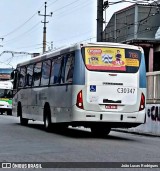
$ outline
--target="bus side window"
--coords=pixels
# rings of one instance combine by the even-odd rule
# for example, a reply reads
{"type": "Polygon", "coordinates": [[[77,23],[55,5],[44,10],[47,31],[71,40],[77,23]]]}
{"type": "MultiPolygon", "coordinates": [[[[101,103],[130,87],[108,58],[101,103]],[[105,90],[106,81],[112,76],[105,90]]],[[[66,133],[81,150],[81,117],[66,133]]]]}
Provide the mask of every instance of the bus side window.
{"type": "Polygon", "coordinates": [[[65,83],[72,83],[73,79],[73,73],[74,68],[74,64],[73,60],[74,62],[73,54],[71,54],[68,58],[65,69],[65,83]]]}
{"type": "Polygon", "coordinates": [[[21,67],[19,76],[19,80],[18,87],[24,87],[25,85],[26,69],[26,67],[21,67]]]}
{"type": "Polygon", "coordinates": [[[59,83],[61,84],[65,83],[65,69],[68,57],[69,56],[66,55],[62,56],[61,69],[59,75],[59,83]]]}
{"type": "Polygon", "coordinates": [[[51,71],[50,80],[50,84],[54,84],[54,64],[55,60],[52,60],[51,64],[52,63],[51,71]]]}
{"type": "Polygon", "coordinates": [[[48,61],[44,61],[42,67],[42,72],[41,85],[48,85],[49,83],[50,72],[51,66],[51,60],[46,60],[48,61]]]}
{"type": "Polygon", "coordinates": [[[61,67],[59,73],[59,77],[58,75],[59,79],[59,83],[62,84],[66,83],[70,83],[72,82],[72,78],[73,72],[72,74],[73,70],[72,59],[73,58],[71,54],[67,54],[62,56],[61,67]],[[68,79],[67,77],[68,74],[68,79]]]}
{"type": "Polygon", "coordinates": [[[55,60],[53,60],[51,61],[52,65],[51,70],[50,80],[50,84],[54,84],[54,64],[55,60]]]}
{"type": "Polygon", "coordinates": [[[50,84],[55,84],[59,83],[60,78],[61,66],[62,58],[60,57],[57,58],[59,59],[54,59],[52,62],[51,76],[50,80],[50,84]]]}
{"type": "Polygon", "coordinates": [[[58,75],[57,83],[62,84],[64,83],[64,79],[65,65],[65,56],[61,56],[60,67],[58,75]]]}
{"type": "Polygon", "coordinates": [[[29,65],[27,68],[27,79],[26,77],[27,82],[26,80],[27,84],[25,85],[30,86],[32,85],[32,83],[33,69],[33,65],[29,65]]]}
{"type": "Polygon", "coordinates": [[[39,86],[40,85],[41,75],[42,71],[41,73],[42,62],[38,62],[40,63],[36,63],[34,67],[33,80],[33,86],[39,86]]]}

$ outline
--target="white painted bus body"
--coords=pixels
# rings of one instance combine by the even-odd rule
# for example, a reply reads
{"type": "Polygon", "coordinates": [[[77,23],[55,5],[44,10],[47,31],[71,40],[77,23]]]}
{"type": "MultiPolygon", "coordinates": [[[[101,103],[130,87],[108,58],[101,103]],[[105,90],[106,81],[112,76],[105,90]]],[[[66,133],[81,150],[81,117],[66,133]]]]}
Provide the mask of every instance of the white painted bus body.
{"type": "Polygon", "coordinates": [[[7,112],[8,115],[11,115],[12,111],[12,95],[13,85],[11,81],[0,81],[0,111],[2,115],[4,113],[2,112],[7,112]]]}
{"type": "Polygon", "coordinates": [[[18,67],[26,66],[31,63],[41,61],[61,55],[66,54],[71,52],[74,53],[74,67],[73,82],[68,84],[69,83],[58,84],[43,86],[35,86],[20,88],[17,91],[13,99],[13,115],[17,116],[17,108],[19,103],[21,104],[23,117],[30,120],[35,120],[44,121],[44,109],[46,104],[49,106],[51,114],[51,123],[63,123],[74,126],[79,126],[92,127],[92,125],[101,124],[111,127],[134,127],[145,122],[145,107],[141,110],[139,110],[141,101],[142,93],[146,99],[145,67],[144,60],[144,54],[142,48],[134,46],[114,43],[97,43],[93,44],[88,44],[78,45],[69,48],[41,56],[26,62],[19,64],[18,67]],[[101,72],[88,70],[82,57],[81,49],[86,47],[100,47],[119,48],[123,49],[128,48],[128,49],[140,51],[141,57],[140,65],[138,71],[135,73],[107,72],[101,72]],[[77,97],[80,90],[82,93],[82,97],[83,109],[77,107],[77,97]]]}

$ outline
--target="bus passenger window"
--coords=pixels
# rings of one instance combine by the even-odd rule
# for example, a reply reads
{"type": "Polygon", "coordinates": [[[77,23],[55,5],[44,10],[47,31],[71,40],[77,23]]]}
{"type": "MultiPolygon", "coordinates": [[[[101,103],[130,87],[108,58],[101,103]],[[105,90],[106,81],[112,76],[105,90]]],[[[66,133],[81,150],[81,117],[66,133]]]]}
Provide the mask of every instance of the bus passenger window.
{"type": "Polygon", "coordinates": [[[65,69],[68,57],[68,55],[66,55],[62,56],[63,60],[62,58],[61,67],[61,71],[59,75],[59,83],[61,84],[65,83],[65,69]]]}
{"type": "Polygon", "coordinates": [[[50,80],[50,84],[54,84],[54,61],[53,59],[52,64],[51,73],[50,80]]]}
{"type": "Polygon", "coordinates": [[[27,79],[26,77],[27,82],[27,86],[31,86],[32,84],[33,68],[33,65],[29,65],[27,68],[27,79]]]}
{"type": "Polygon", "coordinates": [[[20,70],[19,78],[19,82],[18,87],[24,87],[25,85],[25,80],[26,72],[26,68],[24,67],[23,66],[20,70]]]}
{"type": "Polygon", "coordinates": [[[34,67],[33,80],[33,86],[39,86],[40,85],[41,75],[41,70],[42,62],[38,62],[40,63],[36,63],[34,67]]]}
{"type": "Polygon", "coordinates": [[[46,60],[48,61],[44,61],[42,67],[42,72],[41,85],[48,85],[49,81],[50,73],[51,64],[51,60],[46,60]]]}
{"type": "Polygon", "coordinates": [[[60,56],[57,60],[53,60],[52,63],[52,68],[51,73],[50,84],[55,84],[59,83],[60,71],[62,58],[60,56]]]}
{"type": "Polygon", "coordinates": [[[74,64],[73,66],[74,62],[73,61],[73,56],[72,56],[68,57],[68,58],[65,70],[65,82],[68,83],[72,83],[73,77],[74,64]]]}

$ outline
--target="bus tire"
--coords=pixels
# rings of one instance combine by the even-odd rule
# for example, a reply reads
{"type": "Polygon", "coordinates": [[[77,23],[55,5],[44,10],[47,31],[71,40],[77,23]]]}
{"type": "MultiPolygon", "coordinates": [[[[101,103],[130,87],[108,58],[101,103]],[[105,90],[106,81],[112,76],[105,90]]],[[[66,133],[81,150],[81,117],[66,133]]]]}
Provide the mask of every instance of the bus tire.
{"type": "Polygon", "coordinates": [[[12,110],[8,110],[10,111],[7,111],[7,115],[12,115],[12,110]]]}
{"type": "Polygon", "coordinates": [[[51,124],[52,126],[51,121],[51,113],[49,105],[45,105],[44,110],[44,127],[47,132],[50,132],[51,130],[51,124]]]}
{"type": "Polygon", "coordinates": [[[92,127],[91,128],[92,135],[93,134],[97,136],[106,136],[110,133],[111,129],[112,128],[106,127],[108,128],[104,127],[97,127],[99,126],[95,127],[96,126],[92,127]]]}
{"type": "Polygon", "coordinates": [[[28,119],[22,117],[22,114],[20,117],[20,124],[24,126],[27,126],[28,124],[28,119]]]}
{"type": "Polygon", "coordinates": [[[23,119],[22,113],[22,109],[21,104],[18,104],[18,108],[16,109],[18,109],[17,113],[19,117],[20,115],[20,124],[24,126],[28,125],[28,119],[24,118],[23,119]]]}

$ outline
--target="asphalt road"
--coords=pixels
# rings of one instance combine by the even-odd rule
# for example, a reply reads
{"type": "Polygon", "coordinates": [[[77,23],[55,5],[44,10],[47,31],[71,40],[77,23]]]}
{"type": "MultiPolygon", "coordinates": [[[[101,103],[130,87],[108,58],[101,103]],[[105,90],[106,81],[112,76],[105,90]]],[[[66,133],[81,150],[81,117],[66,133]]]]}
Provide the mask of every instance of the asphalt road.
{"type": "MultiPolygon", "coordinates": [[[[136,135],[127,133],[123,133],[111,131],[110,136],[102,137],[94,137],[88,129],[77,129],[69,128],[62,132],[50,132],[52,133],[45,132],[42,123],[38,122],[29,122],[29,126],[21,126],[19,123],[19,118],[11,116],[4,115],[0,115],[0,162],[120,162],[124,163],[129,162],[160,162],[160,137],[152,137],[140,135],[136,135]]],[[[93,169],[85,169],[88,170],[97,170],[97,168],[93,169]]],[[[69,170],[76,170],[74,169],[66,169],[69,170]]],[[[79,170],[85,170],[84,169],[77,169],[79,170]]],[[[98,169],[101,170],[107,170],[105,169],[98,169]]]]}

